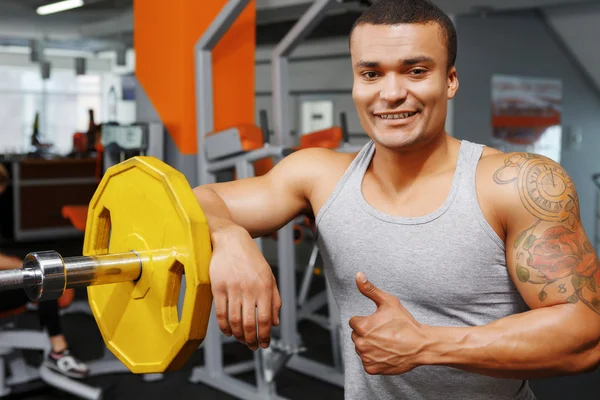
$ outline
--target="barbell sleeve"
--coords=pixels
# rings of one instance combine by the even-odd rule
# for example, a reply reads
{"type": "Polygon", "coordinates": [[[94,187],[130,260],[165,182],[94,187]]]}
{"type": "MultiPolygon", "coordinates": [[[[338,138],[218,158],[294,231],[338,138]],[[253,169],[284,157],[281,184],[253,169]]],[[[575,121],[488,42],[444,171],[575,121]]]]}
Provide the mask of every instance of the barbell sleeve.
{"type": "Polygon", "coordinates": [[[22,269],[0,271],[0,290],[24,289],[28,297],[33,301],[40,301],[59,298],[69,288],[108,284],[129,281],[134,281],[140,278],[142,270],[142,259],[138,253],[132,252],[92,256],[83,256],[63,258],[60,254],[54,251],[28,253],[24,260],[22,269]]]}

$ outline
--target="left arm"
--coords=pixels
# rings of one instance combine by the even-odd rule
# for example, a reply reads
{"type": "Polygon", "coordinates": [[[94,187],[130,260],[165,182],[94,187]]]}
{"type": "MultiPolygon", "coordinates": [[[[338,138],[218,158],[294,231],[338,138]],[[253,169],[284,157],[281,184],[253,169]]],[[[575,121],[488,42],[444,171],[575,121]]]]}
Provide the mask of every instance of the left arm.
{"type": "Polygon", "coordinates": [[[591,311],[583,309],[584,306],[575,306],[568,304],[563,304],[534,310],[500,319],[490,324],[471,328],[449,327],[424,327],[429,343],[421,355],[420,365],[443,365],[494,377],[517,379],[534,379],[590,372],[598,367],[600,356],[600,348],[597,332],[599,328],[598,317],[590,315],[591,311]]]}
{"type": "Polygon", "coordinates": [[[507,265],[512,281],[532,311],[503,318],[484,326],[459,328],[422,326],[428,343],[421,352],[419,364],[444,365],[495,377],[529,379],[573,374],[592,371],[600,365],[600,261],[586,235],[580,220],[578,198],[572,181],[560,165],[544,157],[522,153],[513,153],[502,157],[502,166],[494,172],[494,185],[502,188],[502,205],[498,208],[505,217],[507,265]]]}

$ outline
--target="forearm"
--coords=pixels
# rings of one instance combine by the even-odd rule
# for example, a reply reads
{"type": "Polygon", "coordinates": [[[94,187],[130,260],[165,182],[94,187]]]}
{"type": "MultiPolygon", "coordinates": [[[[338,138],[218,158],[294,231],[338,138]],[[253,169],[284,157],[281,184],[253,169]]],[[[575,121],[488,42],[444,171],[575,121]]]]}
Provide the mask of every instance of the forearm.
{"type": "Polygon", "coordinates": [[[207,219],[207,220],[211,234],[211,239],[213,243],[225,232],[236,231],[236,232],[242,230],[242,228],[232,220],[231,214],[222,198],[213,190],[209,187],[198,187],[194,189],[194,193],[207,219]]]}
{"type": "Polygon", "coordinates": [[[494,377],[521,379],[532,379],[581,373],[596,368],[600,359],[599,322],[597,315],[581,315],[585,310],[574,312],[573,305],[560,305],[552,307],[534,310],[504,318],[484,326],[472,327],[424,327],[429,343],[422,352],[422,365],[443,365],[494,377]]]}

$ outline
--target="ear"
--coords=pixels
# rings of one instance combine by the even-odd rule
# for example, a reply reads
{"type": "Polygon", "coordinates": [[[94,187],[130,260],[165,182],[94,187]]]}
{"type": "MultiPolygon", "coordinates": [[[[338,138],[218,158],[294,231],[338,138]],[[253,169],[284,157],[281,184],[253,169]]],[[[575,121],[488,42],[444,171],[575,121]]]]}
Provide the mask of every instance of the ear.
{"type": "Polygon", "coordinates": [[[459,82],[456,67],[452,66],[450,70],[449,69],[447,79],[448,87],[447,92],[448,98],[449,100],[453,98],[456,94],[458,90],[459,86],[459,82]]]}

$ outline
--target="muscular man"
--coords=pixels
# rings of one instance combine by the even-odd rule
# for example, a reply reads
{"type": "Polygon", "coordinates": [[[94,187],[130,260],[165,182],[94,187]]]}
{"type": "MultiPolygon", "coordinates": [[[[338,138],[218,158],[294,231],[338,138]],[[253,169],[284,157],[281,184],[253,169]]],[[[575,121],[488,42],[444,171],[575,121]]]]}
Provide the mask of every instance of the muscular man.
{"type": "Polygon", "coordinates": [[[535,399],[527,379],[582,373],[596,369],[600,361],[600,263],[581,225],[577,192],[564,168],[547,158],[529,153],[505,154],[487,147],[453,138],[444,131],[448,100],[454,97],[459,86],[455,62],[457,47],[456,33],[450,18],[427,0],[379,0],[358,19],[349,38],[354,79],[353,97],[363,128],[372,140],[357,154],[347,155],[323,149],[309,149],[289,155],[265,176],[199,187],[194,190],[208,218],[214,250],[210,271],[219,329],[255,349],[269,344],[271,323],[277,324],[280,299],[271,269],[251,239],[274,231],[303,212],[316,215],[317,240],[325,262],[325,271],[342,316],[346,384],[345,395],[347,399],[535,399]]]}

